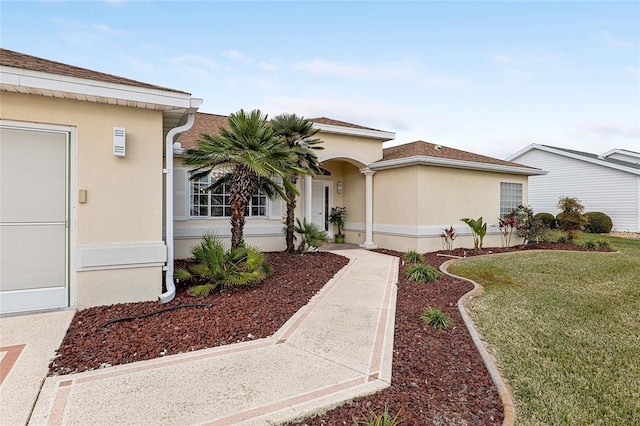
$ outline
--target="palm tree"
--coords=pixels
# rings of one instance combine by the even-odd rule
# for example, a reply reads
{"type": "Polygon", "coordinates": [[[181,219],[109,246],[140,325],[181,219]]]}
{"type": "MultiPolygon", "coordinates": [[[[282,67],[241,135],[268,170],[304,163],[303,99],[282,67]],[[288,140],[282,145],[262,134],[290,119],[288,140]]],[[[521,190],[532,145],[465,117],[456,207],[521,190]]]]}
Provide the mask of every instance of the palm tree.
{"type": "Polygon", "coordinates": [[[285,227],[286,239],[286,250],[289,254],[295,252],[294,242],[295,222],[296,193],[288,188],[295,188],[300,173],[309,175],[318,174],[320,171],[320,166],[316,155],[314,151],[324,149],[320,144],[322,140],[313,138],[320,130],[312,128],[313,123],[305,119],[294,114],[281,114],[271,119],[271,126],[276,134],[282,138],[285,145],[295,157],[296,169],[289,171],[284,178],[285,182],[288,181],[291,185],[287,187],[286,199],[287,201],[285,227]]]}
{"type": "Polygon", "coordinates": [[[252,196],[260,189],[272,200],[278,196],[287,199],[286,193],[291,192],[295,194],[297,190],[287,179],[283,179],[284,188],[277,181],[293,170],[297,170],[295,158],[292,153],[282,142],[268,123],[267,116],[259,110],[254,110],[248,113],[241,110],[230,115],[228,119],[228,127],[219,127],[220,134],[215,136],[203,133],[197,149],[187,149],[184,164],[191,167],[191,180],[198,180],[209,175],[214,170],[226,172],[224,176],[214,181],[206,190],[217,190],[226,183],[229,189],[231,213],[231,250],[235,249],[244,245],[243,233],[245,221],[245,211],[252,196]]]}

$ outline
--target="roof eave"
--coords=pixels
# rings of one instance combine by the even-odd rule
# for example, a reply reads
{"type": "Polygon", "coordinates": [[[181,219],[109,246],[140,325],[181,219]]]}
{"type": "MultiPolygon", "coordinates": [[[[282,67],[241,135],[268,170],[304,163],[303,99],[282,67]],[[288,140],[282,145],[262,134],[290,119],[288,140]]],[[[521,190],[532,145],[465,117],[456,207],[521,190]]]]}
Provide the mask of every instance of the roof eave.
{"type": "Polygon", "coordinates": [[[534,149],[535,149],[578,160],[625,172],[631,173],[636,175],[640,175],[640,170],[608,162],[604,160],[587,157],[577,154],[561,150],[555,149],[552,147],[535,144],[531,144],[526,148],[507,158],[508,161],[513,161],[524,154],[534,149]]]}
{"type": "Polygon", "coordinates": [[[397,159],[377,161],[369,166],[372,170],[379,170],[416,165],[426,165],[464,169],[505,173],[526,175],[530,176],[535,175],[544,175],[548,173],[547,171],[525,167],[520,167],[467,161],[425,156],[411,156],[397,159]]]}
{"type": "Polygon", "coordinates": [[[321,131],[327,133],[340,134],[344,135],[364,137],[380,140],[384,142],[395,139],[395,133],[376,130],[355,128],[317,123],[313,123],[313,128],[319,129],[321,131]]]}

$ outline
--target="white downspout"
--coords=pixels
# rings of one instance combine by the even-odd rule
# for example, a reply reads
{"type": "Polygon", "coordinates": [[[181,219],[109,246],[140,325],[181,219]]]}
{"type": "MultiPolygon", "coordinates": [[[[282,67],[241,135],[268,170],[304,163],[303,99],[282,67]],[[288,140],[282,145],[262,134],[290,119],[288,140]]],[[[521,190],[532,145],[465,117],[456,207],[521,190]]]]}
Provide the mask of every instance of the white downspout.
{"type": "Polygon", "coordinates": [[[192,108],[189,110],[186,124],[172,129],[168,132],[165,142],[165,167],[163,171],[165,175],[165,235],[167,250],[167,262],[165,268],[165,276],[166,292],[159,295],[159,303],[163,304],[171,301],[175,296],[176,289],[173,276],[174,272],[174,254],[173,209],[173,150],[174,138],[178,135],[187,131],[193,126],[195,119],[195,114],[202,101],[198,99],[192,99],[192,108]]]}

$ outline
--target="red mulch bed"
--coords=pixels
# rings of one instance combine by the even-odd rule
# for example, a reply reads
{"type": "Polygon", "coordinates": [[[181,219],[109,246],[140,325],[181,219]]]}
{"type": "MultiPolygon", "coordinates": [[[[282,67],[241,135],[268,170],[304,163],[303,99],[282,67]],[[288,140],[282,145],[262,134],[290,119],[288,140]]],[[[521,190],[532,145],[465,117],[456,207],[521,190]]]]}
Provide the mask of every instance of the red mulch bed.
{"type": "MultiPolygon", "coordinates": [[[[266,255],[275,272],[260,284],[213,293],[208,297],[200,299],[187,296],[185,287],[179,286],[175,300],[165,305],[159,305],[155,302],[130,303],[90,308],[76,314],[50,368],[50,375],[65,374],[234,343],[272,335],[349,261],[344,257],[324,252],[296,256],[272,251],[266,255]],[[110,321],[153,313],[166,308],[199,303],[211,304],[211,307],[186,307],[146,317],[104,325],[110,321]]],[[[456,305],[458,299],[473,287],[469,283],[447,277],[430,284],[411,283],[405,280],[402,265],[399,276],[392,379],[391,387],[376,394],[355,400],[320,416],[298,424],[311,425],[335,425],[352,424],[354,418],[362,421],[370,410],[380,414],[386,406],[392,415],[398,414],[406,425],[497,425],[502,423],[503,411],[497,392],[465,327],[456,305]],[[418,317],[426,306],[438,307],[453,319],[454,327],[440,331],[422,324],[418,317]]],[[[579,246],[568,244],[542,243],[508,249],[494,248],[484,250],[483,254],[535,249],[581,250],[579,246]]],[[[434,252],[425,254],[427,263],[436,266],[449,259],[434,252]]],[[[398,257],[402,254],[384,249],[376,251],[398,257]]],[[[457,249],[446,254],[462,256],[465,249],[457,249]]],[[[467,256],[477,255],[473,250],[466,250],[467,256]]]]}

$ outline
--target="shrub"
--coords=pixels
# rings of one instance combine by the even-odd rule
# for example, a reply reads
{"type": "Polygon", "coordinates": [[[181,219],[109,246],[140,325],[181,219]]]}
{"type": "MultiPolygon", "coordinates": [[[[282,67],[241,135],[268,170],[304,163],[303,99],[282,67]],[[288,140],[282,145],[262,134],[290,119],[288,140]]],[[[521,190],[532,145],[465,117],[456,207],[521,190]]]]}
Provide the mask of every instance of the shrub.
{"type": "Polygon", "coordinates": [[[562,211],[556,216],[557,222],[560,229],[567,232],[567,236],[570,242],[575,238],[575,233],[583,228],[588,222],[588,221],[584,214],[584,208],[579,199],[571,197],[564,196],[559,198],[557,205],[557,208],[562,211]]]}
{"type": "Polygon", "coordinates": [[[598,247],[600,248],[607,249],[611,249],[611,248],[610,244],[606,241],[605,240],[601,240],[597,242],[598,247]]]}
{"type": "Polygon", "coordinates": [[[487,230],[487,224],[482,222],[484,218],[480,217],[476,220],[468,218],[463,218],[459,220],[465,223],[471,228],[474,244],[474,250],[478,251],[482,249],[483,245],[483,239],[486,234],[487,230]]]}
{"type": "Polygon", "coordinates": [[[597,246],[596,247],[596,243],[592,241],[587,241],[581,246],[584,248],[590,251],[595,251],[597,246]]]}
{"type": "Polygon", "coordinates": [[[432,326],[438,329],[449,328],[452,324],[451,319],[444,313],[438,309],[430,307],[426,307],[428,308],[424,309],[420,318],[425,324],[432,326]]]}
{"type": "Polygon", "coordinates": [[[452,225],[448,228],[445,228],[441,234],[443,250],[446,250],[451,251],[453,248],[453,242],[457,236],[452,225]]]}
{"type": "Polygon", "coordinates": [[[556,226],[556,219],[554,215],[550,213],[542,212],[534,215],[534,219],[540,220],[544,224],[547,229],[554,229],[556,226]]]}
{"type": "Polygon", "coordinates": [[[329,222],[337,226],[338,230],[337,235],[342,235],[342,230],[345,226],[348,213],[346,207],[332,207],[328,219],[329,222]]]}
{"type": "Polygon", "coordinates": [[[219,286],[245,285],[261,281],[270,271],[263,253],[256,248],[241,246],[235,249],[227,249],[218,235],[205,233],[200,243],[191,250],[193,258],[189,259],[190,264],[187,269],[177,269],[174,276],[180,280],[190,280],[193,285],[187,290],[190,295],[198,297],[205,297],[213,290],[219,286]]]}
{"type": "Polygon", "coordinates": [[[502,247],[510,247],[511,243],[511,239],[513,231],[513,229],[517,227],[517,222],[514,216],[507,215],[504,219],[498,218],[499,223],[499,227],[501,234],[501,239],[502,247]]]}
{"type": "Polygon", "coordinates": [[[424,262],[424,256],[416,251],[414,250],[408,250],[403,256],[402,260],[408,263],[420,263],[424,262]]]}
{"type": "Polygon", "coordinates": [[[557,239],[557,243],[561,243],[564,244],[569,243],[569,239],[565,236],[563,236],[565,235],[561,236],[557,239]]]}
{"type": "Polygon", "coordinates": [[[319,229],[316,224],[307,222],[305,218],[301,223],[300,218],[296,218],[296,223],[294,230],[300,237],[301,241],[297,251],[299,253],[303,253],[308,251],[312,251],[318,248],[323,242],[327,242],[329,238],[327,233],[323,230],[319,229]]]}
{"type": "Polygon", "coordinates": [[[613,225],[610,217],[604,213],[600,212],[589,212],[584,214],[589,222],[585,226],[585,230],[590,233],[598,234],[607,233],[611,231],[613,225]]]}
{"type": "Polygon", "coordinates": [[[406,270],[405,275],[410,281],[427,283],[425,282],[434,282],[438,280],[443,275],[440,271],[428,265],[422,264],[416,264],[411,266],[406,270]]]}
{"type": "Polygon", "coordinates": [[[388,411],[388,407],[385,406],[384,412],[379,415],[371,411],[369,415],[362,424],[357,420],[353,418],[354,426],[395,426],[400,425],[402,421],[399,417],[400,413],[397,414],[392,418],[388,411]]]}
{"type": "Polygon", "coordinates": [[[547,229],[541,219],[536,219],[531,208],[520,204],[517,208],[512,210],[505,218],[512,218],[515,220],[517,235],[523,239],[523,245],[530,241],[544,239],[546,238],[545,233],[547,229]]]}

